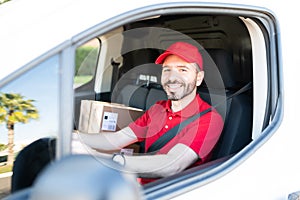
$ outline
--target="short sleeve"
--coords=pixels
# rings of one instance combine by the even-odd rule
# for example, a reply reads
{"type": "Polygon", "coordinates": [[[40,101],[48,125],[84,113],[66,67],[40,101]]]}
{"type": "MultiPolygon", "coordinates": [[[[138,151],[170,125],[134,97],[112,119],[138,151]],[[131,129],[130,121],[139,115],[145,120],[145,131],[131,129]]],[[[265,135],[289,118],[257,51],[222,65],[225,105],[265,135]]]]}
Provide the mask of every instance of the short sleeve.
{"type": "Polygon", "coordinates": [[[192,123],[187,127],[185,129],[182,134],[183,136],[180,138],[178,142],[190,147],[193,151],[195,151],[202,160],[205,160],[212,150],[216,144],[221,134],[223,127],[223,120],[221,116],[214,110],[212,112],[208,113],[203,116],[198,120],[192,123]]]}

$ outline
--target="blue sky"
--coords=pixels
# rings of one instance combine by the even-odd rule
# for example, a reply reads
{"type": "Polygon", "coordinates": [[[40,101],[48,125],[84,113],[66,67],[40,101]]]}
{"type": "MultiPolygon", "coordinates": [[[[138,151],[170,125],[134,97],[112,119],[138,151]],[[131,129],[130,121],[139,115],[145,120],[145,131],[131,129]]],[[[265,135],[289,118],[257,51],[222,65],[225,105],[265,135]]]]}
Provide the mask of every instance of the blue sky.
{"type": "MultiPolygon", "coordinates": [[[[56,135],[58,131],[58,78],[59,74],[58,63],[58,56],[49,59],[41,64],[37,67],[22,75],[17,79],[16,79],[0,89],[1,92],[6,93],[18,93],[24,96],[24,99],[31,99],[35,100],[34,104],[37,108],[39,112],[40,118],[37,120],[32,120],[26,124],[19,123],[15,125],[15,143],[27,143],[41,137],[52,135],[56,135]]],[[[3,122],[0,126],[0,143],[7,144],[7,130],[3,122]]]]}

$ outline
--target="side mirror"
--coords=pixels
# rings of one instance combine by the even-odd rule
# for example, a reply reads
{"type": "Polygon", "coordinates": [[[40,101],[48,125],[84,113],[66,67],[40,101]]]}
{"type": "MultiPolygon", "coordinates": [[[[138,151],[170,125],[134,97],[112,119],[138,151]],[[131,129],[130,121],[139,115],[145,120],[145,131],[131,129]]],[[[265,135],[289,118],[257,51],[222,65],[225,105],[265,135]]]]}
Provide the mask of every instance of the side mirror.
{"type": "Polygon", "coordinates": [[[111,161],[105,160],[105,162],[114,167],[105,166],[99,159],[89,155],[71,155],[63,158],[62,159],[51,164],[44,170],[34,183],[33,187],[31,190],[30,199],[35,200],[43,199],[46,200],[54,200],[52,199],[61,200],[75,200],[80,199],[84,200],[105,199],[109,200],[129,199],[138,200],[143,199],[139,186],[133,174],[125,174],[118,170],[117,164],[111,161]]]}

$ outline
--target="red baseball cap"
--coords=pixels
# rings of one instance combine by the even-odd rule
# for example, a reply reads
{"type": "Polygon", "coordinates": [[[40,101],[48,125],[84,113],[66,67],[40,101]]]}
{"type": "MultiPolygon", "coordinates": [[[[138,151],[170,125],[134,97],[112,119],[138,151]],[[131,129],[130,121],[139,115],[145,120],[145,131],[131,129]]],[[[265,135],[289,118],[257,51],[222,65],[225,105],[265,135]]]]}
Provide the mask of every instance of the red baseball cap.
{"type": "Polygon", "coordinates": [[[184,42],[176,42],[167,48],[167,50],[158,57],[155,62],[157,64],[162,64],[167,56],[171,55],[175,55],[186,61],[190,63],[197,63],[201,70],[203,70],[203,61],[202,56],[198,50],[198,48],[188,43],[184,42]]]}

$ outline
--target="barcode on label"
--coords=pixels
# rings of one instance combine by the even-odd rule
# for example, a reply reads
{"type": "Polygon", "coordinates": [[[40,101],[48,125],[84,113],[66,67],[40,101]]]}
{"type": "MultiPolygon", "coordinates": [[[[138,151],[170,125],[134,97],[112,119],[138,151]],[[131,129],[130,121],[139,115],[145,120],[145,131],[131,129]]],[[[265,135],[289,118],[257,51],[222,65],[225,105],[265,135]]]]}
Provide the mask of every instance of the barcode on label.
{"type": "Polygon", "coordinates": [[[102,129],[102,130],[115,131],[116,130],[116,126],[114,125],[105,125],[107,126],[103,126],[102,129]]]}

